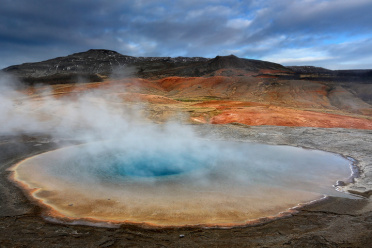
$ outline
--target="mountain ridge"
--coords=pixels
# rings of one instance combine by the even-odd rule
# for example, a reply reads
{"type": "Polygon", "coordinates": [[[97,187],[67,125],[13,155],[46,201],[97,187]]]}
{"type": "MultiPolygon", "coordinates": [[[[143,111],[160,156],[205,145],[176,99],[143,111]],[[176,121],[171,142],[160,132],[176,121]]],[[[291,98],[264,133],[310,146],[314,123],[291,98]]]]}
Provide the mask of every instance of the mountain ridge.
{"type": "Polygon", "coordinates": [[[76,53],[66,56],[54,58],[39,62],[14,65],[1,70],[14,75],[25,81],[42,80],[68,80],[68,78],[80,76],[87,77],[110,77],[108,76],[126,77],[131,76],[145,78],[160,78],[168,76],[180,76],[185,77],[204,76],[208,76],[221,69],[238,69],[247,72],[257,72],[263,69],[276,70],[290,73],[290,69],[275,63],[264,61],[240,58],[233,55],[225,56],[217,56],[213,59],[200,57],[138,57],[123,55],[115,51],[102,49],[90,49],[89,51],[76,53]]]}
{"type": "Polygon", "coordinates": [[[352,80],[360,82],[368,82],[372,80],[372,70],[330,70],[325,68],[312,66],[284,66],[276,63],[265,61],[252,59],[240,58],[234,55],[222,56],[217,56],[214,58],[192,57],[137,57],[121,54],[113,50],[99,49],[91,49],[87,51],[75,53],[69,55],[32,63],[26,63],[10,66],[1,70],[17,77],[23,82],[32,84],[37,83],[55,84],[94,81],[98,82],[108,78],[123,78],[132,77],[152,79],[157,79],[169,77],[184,77],[241,76],[269,78],[318,80],[329,81],[348,81],[352,80]]]}

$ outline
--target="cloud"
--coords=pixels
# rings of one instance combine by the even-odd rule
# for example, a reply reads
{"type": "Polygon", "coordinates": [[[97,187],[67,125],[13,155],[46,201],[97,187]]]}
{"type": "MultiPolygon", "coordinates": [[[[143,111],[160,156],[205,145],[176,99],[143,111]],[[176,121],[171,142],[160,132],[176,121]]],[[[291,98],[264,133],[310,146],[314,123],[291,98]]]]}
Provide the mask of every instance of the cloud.
{"type": "MultiPolygon", "coordinates": [[[[348,51],[354,49],[349,41],[363,38],[367,40],[372,38],[372,14],[372,2],[365,0],[348,1],[344,0],[309,0],[303,1],[287,0],[279,1],[267,0],[245,1],[213,0],[195,0],[127,1],[111,0],[76,1],[68,0],[58,2],[43,0],[29,1],[23,0],[3,1],[0,10],[0,56],[3,58],[0,67],[26,62],[38,61],[94,48],[101,48],[115,50],[123,54],[135,56],[196,56],[213,57],[217,55],[226,55],[231,51],[236,51],[237,56],[260,59],[280,54],[283,61],[293,61],[293,54],[289,53],[292,49],[319,50],[330,49],[324,52],[332,53],[332,48],[342,44],[344,48],[339,55],[347,61],[355,60],[348,51]]],[[[359,59],[365,61],[368,56],[368,47],[364,46],[365,50],[359,59]]],[[[332,67],[322,56],[314,61],[322,61],[324,67],[332,67]]],[[[363,65],[372,69],[372,62],[363,65]]]]}
{"type": "Polygon", "coordinates": [[[305,64],[310,65],[315,63],[319,61],[334,59],[334,57],[330,56],[327,52],[327,51],[322,50],[318,50],[311,48],[297,48],[293,49],[284,49],[277,53],[273,53],[273,54],[263,58],[265,60],[271,61],[282,64],[292,65],[301,64],[299,65],[305,64]]]}
{"type": "Polygon", "coordinates": [[[227,21],[226,26],[229,27],[237,29],[240,29],[249,27],[249,26],[252,22],[253,21],[242,18],[238,18],[236,19],[231,19],[227,21]]]}

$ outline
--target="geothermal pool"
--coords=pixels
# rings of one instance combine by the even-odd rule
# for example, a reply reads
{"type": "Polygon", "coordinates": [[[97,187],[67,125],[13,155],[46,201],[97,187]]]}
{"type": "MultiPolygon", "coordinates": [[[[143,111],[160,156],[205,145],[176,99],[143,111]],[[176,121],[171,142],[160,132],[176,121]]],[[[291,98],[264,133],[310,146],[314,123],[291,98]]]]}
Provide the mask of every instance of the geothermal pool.
{"type": "Polygon", "coordinates": [[[196,225],[217,226],[243,225],[262,218],[278,216],[301,203],[306,203],[323,198],[326,195],[348,197],[348,195],[335,190],[334,185],[337,180],[345,180],[351,176],[350,162],[341,156],[321,151],[284,146],[277,146],[240,142],[214,141],[203,140],[175,144],[159,140],[149,146],[143,143],[127,144],[122,141],[111,141],[97,142],[63,148],[29,158],[13,167],[14,179],[28,191],[32,197],[48,208],[49,215],[66,220],[85,220],[101,222],[122,222],[166,226],[196,225]]]}

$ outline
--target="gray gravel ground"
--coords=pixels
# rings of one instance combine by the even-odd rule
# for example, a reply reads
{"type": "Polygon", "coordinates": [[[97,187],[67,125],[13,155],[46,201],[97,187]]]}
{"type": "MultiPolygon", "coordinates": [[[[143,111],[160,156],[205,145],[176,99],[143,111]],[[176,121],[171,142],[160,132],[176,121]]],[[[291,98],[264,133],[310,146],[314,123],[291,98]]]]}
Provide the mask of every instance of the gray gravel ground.
{"type": "Polygon", "coordinates": [[[310,128],[304,127],[279,127],[267,126],[253,127],[237,124],[230,125],[206,125],[194,126],[198,133],[209,139],[221,139],[296,146],[327,151],[341,154],[356,159],[360,170],[360,177],[356,179],[354,184],[347,185],[345,189],[355,194],[362,195],[364,199],[331,198],[303,208],[298,212],[289,217],[273,220],[251,226],[228,229],[208,229],[195,227],[150,229],[134,225],[123,225],[119,228],[111,228],[57,224],[45,221],[42,217],[42,209],[25,197],[21,190],[8,180],[9,173],[5,170],[15,163],[27,157],[65,145],[73,143],[65,139],[57,139],[42,135],[0,136],[0,247],[371,247],[372,241],[372,204],[371,200],[372,190],[372,131],[368,130],[310,128]]]}

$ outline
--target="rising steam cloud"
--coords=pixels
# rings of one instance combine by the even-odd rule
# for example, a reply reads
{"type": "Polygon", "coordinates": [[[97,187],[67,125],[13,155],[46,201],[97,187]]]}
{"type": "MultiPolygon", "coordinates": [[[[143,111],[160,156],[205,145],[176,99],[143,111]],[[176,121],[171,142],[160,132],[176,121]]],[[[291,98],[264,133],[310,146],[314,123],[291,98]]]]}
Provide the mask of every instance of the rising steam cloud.
{"type": "MultiPolygon", "coordinates": [[[[86,147],[86,153],[95,154],[104,151],[110,151],[116,149],[129,151],[128,159],[140,158],[142,154],[147,154],[149,158],[153,158],[170,156],[177,160],[178,166],[191,166],[182,160],[209,161],[221,160],[228,164],[229,160],[241,163],[249,161],[261,169],[269,171],[278,164],[277,178],[280,172],[285,180],[287,170],[298,173],[297,179],[289,179],[301,181],[301,166],[306,166],[306,157],[312,156],[307,153],[297,151],[297,157],[292,157],[293,165],[284,165],[286,157],[278,150],[263,150],[259,147],[252,147],[248,150],[243,151],[228,143],[222,146],[217,142],[207,142],[199,137],[191,126],[181,124],[171,121],[162,125],[155,124],[147,120],[142,114],[142,105],[126,104],[119,93],[126,93],[125,84],[76,92],[67,96],[60,97],[54,93],[52,88],[44,85],[35,86],[33,94],[28,94],[28,89],[13,77],[7,74],[0,74],[0,121],[2,125],[0,129],[0,134],[7,134],[36,133],[47,134],[57,138],[69,138],[85,143],[107,140],[112,142],[86,147]],[[265,164],[260,161],[250,161],[250,157],[258,154],[263,157],[270,157],[271,162],[265,164]],[[280,170],[283,166],[287,169],[280,170]]],[[[323,161],[311,166],[314,176],[321,175],[323,161]]],[[[244,183],[248,175],[243,176],[237,172],[233,175],[244,183]]],[[[264,176],[269,180],[275,180],[269,172],[264,176]]],[[[322,152],[313,159],[322,160],[322,152]]],[[[257,175],[249,177],[253,180],[257,175]]]]}
{"type": "MultiPolygon", "coordinates": [[[[2,124],[0,131],[1,134],[13,134],[37,132],[60,136],[72,137],[89,141],[102,138],[107,139],[135,135],[141,133],[143,137],[151,133],[158,133],[160,130],[157,125],[145,124],[143,116],[141,114],[141,106],[127,105],[123,102],[123,99],[118,96],[118,92],[125,93],[125,85],[121,86],[104,87],[106,89],[95,89],[73,93],[69,96],[58,97],[60,95],[54,95],[52,88],[44,85],[35,86],[33,95],[28,94],[29,89],[24,86],[15,78],[8,74],[1,73],[0,76],[0,120],[2,124]]],[[[179,126],[175,127],[174,123],[163,126],[161,130],[168,130],[172,132],[177,128],[177,132],[181,136],[190,136],[190,129],[182,129],[188,134],[180,134],[179,126]]]]}
{"type": "Polygon", "coordinates": [[[14,135],[24,133],[48,134],[56,138],[62,138],[73,139],[85,143],[106,140],[111,140],[111,143],[98,143],[94,146],[87,146],[82,153],[91,154],[105,153],[115,150],[126,151],[127,159],[138,160],[145,155],[148,163],[153,167],[163,165],[171,166],[171,164],[181,170],[191,164],[184,161],[205,161],[216,153],[217,147],[207,146],[198,137],[190,126],[180,124],[172,121],[159,125],[149,121],[142,113],[143,104],[127,104],[120,96],[126,92],[125,84],[108,86],[103,88],[79,91],[67,96],[60,96],[54,92],[52,87],[43,85],[36,86],[33,90],[33,94],[27,93],[30,89],[24,86],[13,77],[7,74],[1,74],[1,95],[0,120],[3,124],[0,130],[0,134],[14,135]],[[167,157],[172,159],[172,163],[168,161],[167,157]]]}
{"type": "Polygon", "coordinates": [[[35,133],[48,134],[54,137],[78,140],[87,145],[65,148],[35,157],[19,165],[16,170],[16,180],[30,183],[30,189],[41,188],[40,195],[34,192],[34,196],[42,198],[43,188],[52,189],[53,194],[46,194],[51,205],[66,216],[74,216],[79,212],[81,217],[93,217],[105,221],[129,220],[137,223],[148,222],[162,225],[203,224],[213,224],[220,221],[224,223],[244,223],[248,220],[274,214],[294,206],[300,202],[312,200],[326,194],[334,195],[341,194],[332,188],[332,183],[349,176],[348,161],[338,156],[319,151],[309,151],[299,148],[232,142],[219,142],[202,139],[196,134],[191,126],[170,122],[160,125],[150,122],[141,114],[142,110],[141,105],[126,104],[120,96],[125,92],[125,85],[73,92],[67,96],[57,96],[53,88],[42,86],[35,87],[32,94],[28,94],[28,89],[11,76],[3,74],[0,80],[0,120],[1,124],[0,135],[14,135],[25,133],[35,133]]]}

